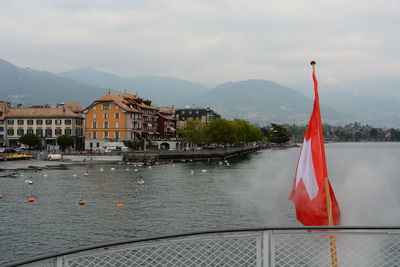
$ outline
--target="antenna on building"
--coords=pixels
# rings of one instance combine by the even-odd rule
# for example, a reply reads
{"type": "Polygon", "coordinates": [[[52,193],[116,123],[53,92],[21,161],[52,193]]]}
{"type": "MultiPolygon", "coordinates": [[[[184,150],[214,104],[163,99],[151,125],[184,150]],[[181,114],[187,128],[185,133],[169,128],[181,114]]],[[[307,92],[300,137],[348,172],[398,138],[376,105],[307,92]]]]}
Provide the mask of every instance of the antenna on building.
{"type": "Polygon", "coordinates": [[[112,94],[110,92],[110,90],[109,88],[108,94],[112,94]]]}
{"type": "Polygon", "coordinates": [[[125,87],[125,89],[125,95],[127,92],[125,87]]]}

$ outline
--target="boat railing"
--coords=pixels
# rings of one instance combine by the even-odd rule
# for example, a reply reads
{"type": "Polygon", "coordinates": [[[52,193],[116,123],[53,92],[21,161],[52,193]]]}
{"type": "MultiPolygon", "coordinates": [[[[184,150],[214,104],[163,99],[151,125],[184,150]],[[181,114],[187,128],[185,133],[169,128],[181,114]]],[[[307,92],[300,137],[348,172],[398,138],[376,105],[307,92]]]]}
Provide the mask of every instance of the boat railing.
{"type": "Polygon", "coordinates": [[[5,267],[16,266],[76,267],[105,266],[146,266],[157,267],[180,266],[184,267],[199,266],[231,267],[236,266],[272,267],[297,266],[351,266],[400,266],[400,227],[303,227],[299,228],[276,227],[270,228],[235,229],[196,232],[136,239],[98,244],[47,255],[42,255],[1,265],[5,267]]]}

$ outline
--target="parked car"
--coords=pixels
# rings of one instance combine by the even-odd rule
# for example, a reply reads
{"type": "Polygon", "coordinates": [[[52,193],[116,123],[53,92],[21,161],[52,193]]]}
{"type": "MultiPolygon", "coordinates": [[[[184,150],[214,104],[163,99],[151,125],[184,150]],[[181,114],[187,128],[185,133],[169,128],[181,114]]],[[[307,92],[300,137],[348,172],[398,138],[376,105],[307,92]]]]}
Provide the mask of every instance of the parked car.
{"type": "Polygon", "coordinates": [[[17,153],[17,149],[16,148],[8,147],[9,148],[5,148],[4,153],[17,153]]]}

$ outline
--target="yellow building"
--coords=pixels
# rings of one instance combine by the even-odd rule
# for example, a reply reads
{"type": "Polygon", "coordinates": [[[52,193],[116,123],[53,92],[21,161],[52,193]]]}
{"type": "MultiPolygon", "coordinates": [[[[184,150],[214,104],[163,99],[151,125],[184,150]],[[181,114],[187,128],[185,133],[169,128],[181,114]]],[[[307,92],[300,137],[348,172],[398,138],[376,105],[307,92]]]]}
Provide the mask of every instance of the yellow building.
{"type": "Polygon", "coordinates": [[[75,145],[79,147],[83,145],[83,116],[60,104],[57,108],[52,108],[47,105],[40,105],[27,108],[10,108],[6,114],[5,117],[7,132],[7,141],[10,146],[19,146],[19,139],[22,135],[30,133],[35,134],[42,139],[44,145],[56,145],[56,140],[59,135],[72,135],[75,139],[75,145]]]}
{"type": "Polygon", "coordinates": [[[96,150],[105,146],[105,142],[112,141],[120,141],[145,138],[152,139],[157,137],[157,115],[158,108],[151,104],[151,100],[146,100],[136,95],[125,93],[120,95],[114,94],[107,94],[97,99],[88,107],[83,112],[85,115],[85,149],[90,150],[96,150]]]}

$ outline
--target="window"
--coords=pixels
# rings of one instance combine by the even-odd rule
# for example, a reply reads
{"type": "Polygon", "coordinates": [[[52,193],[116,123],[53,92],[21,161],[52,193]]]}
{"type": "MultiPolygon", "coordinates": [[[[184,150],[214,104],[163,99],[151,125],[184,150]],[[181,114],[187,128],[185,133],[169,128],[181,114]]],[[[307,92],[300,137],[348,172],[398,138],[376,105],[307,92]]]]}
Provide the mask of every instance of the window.
{"type": "Polygon", "coordinates": [[[58,119],[60,120],[55,120],[55,124],[57,125],[61,125],[62,124],[62,120],[58,119]]]}
{"type": "Polygon", "coordinates": [[[109,138],[109,133],[108,132],[104,132],[104,138],[109,138]]]}
{"type": "Polygon", "coordinates": [[[7,135],[12,136],[14,135],[14,129],[8,129],[7,131],[7,135]]]}
{"type": "Polygon", "coordinates": [[[0,136],[0,140],[3,140],[4,139],[4,135],[2,133],[0,136]]]}
{"type": "Polygon", "coordinates": [[[96,110],[97,109],[96,106],[97,105],[93,106],[93,110],[96,110]]]}
{"type": "Polygon", "coordinates": [[[97,118],[97,114],[94,113],[92,116],[94,120],[95,119],[97,118]]]}
{"type": "Polygon", "coordinates": [[[189,114],[192,114],[192,111],[189,111],[189,114]]]}
{"type": "Polygon", "coordinates": [[[24,125],[24,120],[17,120],[17,124],[20,125],[24,125]]]}
{"type": "Polygon", "coordinates": [[[115,128],[119,128],[119,122],[115,122],[115,128]]]}
{"type": "Polygon", "coordinates": [[[120,139],[119,132],[115,132],[115,139],[119,139],[119,137],[120,139]]]}
{"type": "Polygon", "coordinates": [[[70,120],[65,120],[65,122],[63,122],[67,125],[71,125],[72,121],[70,120]]]}
{"type": "Polygon", "coordinates": [[[20,136],[24,135],[24,129],[17,129],[17,135],[20,136]]]}
{"type": "Polygon", "coordinates": [[[71,129],[68,128],[64,130],[65,135],[71,135],[71,129]]]}
{"type": "Polygon", "coordinates": [[[116,119],[120,118],[120,114],[119,113],[115,113],[115,118],[118,118],[116,119]]]}
{"type": "Polygon", "coordinates": [[[108,113],[104,113],[104,117],[105,119],[109,118],[109,114],[108,113]]]}
{"type": "Polygon", "coordinates": [[[48,137],[52,137],[52,129],[46,129],[45,132],[45,136],[48,137]]]}
{"type": "Polygon", "coordinates": [[[103,104],[102,107],[103,110],[110,110],[110,104],[103,104]]]}
{"type": "Polygon", "coordinates": [[[55,135],[57,136],[62,135],[62,130],[60,128],[56,128],[55,131],[55,135]]]}
{"type": "Polygon", "coordinates": [[[95,128],[93,129],[97,128],[97,123],[96,122],[92,122],[92,128],[95,128]]]}
{"type": "Polygon", "coordinates": [[[38,125],[42,125],[43,124],[43,120],[36,120],[36,124],[38,125]]]}
{"type": "Polygon", "coordinates": [[[4,132],[4,127],[0,127],[0,132],[4,132]]]}
{"type": "Polygon", "coordinates": [[[32,128],[28,128],[27,131],[28,134],[33,134],[33,132],[34,132],[32,128]]]}
{"type": "Polygon", "coordinates": [[[90,143],[90,148],[94,147],[93,146],[93,143],[91,141],[90,143]]]}
{"type": "Polygon", "coordinates": [[[46,120],[46,125],[52,125],[52,120],[46,120]]]}
{"type": "Polygon", "coordinates": [[[96,144],[97,149],[98,147],[99,149],[100,144],[98,141],[96,144]]]}
{"type": "Polygon", "coordinates": [[[4,121],[0,121],[0,125],[3,125],[4,123],[4,121]]]}
{"type": "Polygon", "coordinates": [[[196,114],[199,114],[199,110],[196,110],[196,114]]]}
{"type": "Polygon", "coordinates": [[[104,122],[104,128],[107,128],[105,129],[109,128],[109,123],[108,122],[104,122]]]}
{"type": "Polygon", "coordinates": [[[27,120],[27,124],[29,125],[33,125],[33,120],[27,120]]]}
{"type": "Polygon", "coordinates": [[[43,135],[43,130],[41,129],[36,129],[36,134],[38,137],[42,137],[43,135]]]}
{"type": "Polygon", "coordinates": [[[95,139],[97,138],[97,133],[96,132],[92,132],[92,138],[95,139]]]}
{"type": "Polygon", "coordinates": [[[14,125],[14,120],[7,120],[7,124],[10,125],[14,125]]]}

